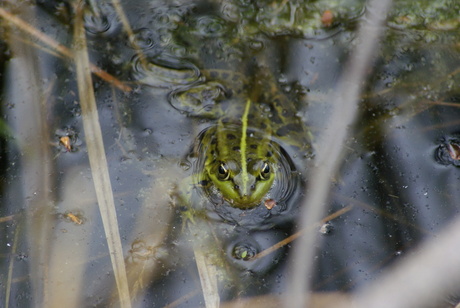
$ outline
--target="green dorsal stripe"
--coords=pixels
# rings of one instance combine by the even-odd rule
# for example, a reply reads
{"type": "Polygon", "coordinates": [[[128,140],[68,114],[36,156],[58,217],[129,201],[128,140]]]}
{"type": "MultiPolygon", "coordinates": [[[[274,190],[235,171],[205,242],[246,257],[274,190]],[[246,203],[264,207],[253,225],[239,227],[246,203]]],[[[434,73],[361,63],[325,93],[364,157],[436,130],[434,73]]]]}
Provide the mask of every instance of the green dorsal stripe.
{"type": "Polygon", "coordinates": [[[251,102],[249,98],[246,103],[245,109],[242,118],[242,133],[240,147],[241,157],[242,179],[243,187],[243,191],[247,192],[247,184],[249,180],[248,176],[247,165],[246,153],[247,145],[246,141],[248,124],[248,116],[250,108],[251,102]]]}

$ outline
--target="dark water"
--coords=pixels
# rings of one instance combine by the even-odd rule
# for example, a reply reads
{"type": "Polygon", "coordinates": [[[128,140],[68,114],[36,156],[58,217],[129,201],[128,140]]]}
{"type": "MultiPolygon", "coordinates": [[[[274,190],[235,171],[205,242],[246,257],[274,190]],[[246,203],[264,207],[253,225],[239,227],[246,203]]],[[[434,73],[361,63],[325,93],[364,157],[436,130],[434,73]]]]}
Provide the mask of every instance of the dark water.
{"type": "MultiPolygon", "coordinates": [[[[184,227],[184,205],[174,203],[175,190],[181,179],[191,174],[192,164],[184,159],[198,134],[213,121],[205,117],[193,117],[171,104],[171,94],[180,89],[190,89],[201,82],[200,70],[209,68],[240,71],[255,62],[267,64],[284,91],[296,102],[299,115],[312,132],[314,143],[320,136],[334,102],[328,100],[328,95],[336,86],[344,64],[354,45],[357,22],[373,16],[359,0],[336,7],[326,1],[306,4],[301,1],[286,4],[251,1],[137,2],[121,3],[135,37],[129,37],[121,19],[110,3],[87,11],[84,16],[91,62],[122,81],[132,89],[124,91],[93,75],[94,86],[116,206],[120,234],[135,307],[162,307],[172,303],[181,307],[204,306],[204,301],[192,246],[194,242],[209,244],[209,237],[221,270],[219,287],[222,301],[251,296],[282,293],[289,279],[287,257],[295,241],[260,259],[250,258],[298,231],[295,220],[305,184],[299,183],[291,205],[283,212],[269,215],[266,209],[251,212],[231,209],[196,215],[200,231],[184,227]],[[336,15],[331,25],[321,19],[324,9],[329,4],[336,15]]],[[[432,238],[458,213],[460,144],[459,78],[458,21],[445,10],[434,6],[421,15],[412,4],[400,4],[392,11],[375,64],[371,67],[360,105],[360,114],[344,150],[343,163],[335,178],[328,205],[328,214],[345,209],[345,213],[330,221],[318,235],[313,291],[353,291],[378,277],[390,265],[419,245],[425,239],[432,238]]],[[[40,302],[44,295],[33,287],[37,255],[45,254],[50,292],[77,306],[98,306],[117,305],[115,284],[104,231],[92,184],[78,95],[75,69],[72,61],[26,43],[15,47],[12,41],[20,41],[21,32],[6,29],[1,31],[2,107],[3,125],[9,127],[9,132],[1,132],[1,197],[0,302],[5,303],[9,294],[9,306],[32,306],[40,302]],[[30,186],[30,153],[44,151],[50,167],[45,179],[51,202],[38,210],[33,204],[43,188],[30,186]],[[27,93],[36,98],[46,121],[38,141],[20,129],[38,111],[26,103],[27,93]],[[30,70],[38,74],[43,104],[28,87],[19,70],[24,61],[36,64],[30,70]],[[61,137],[68,137],[70,148],[66,148],[61,137]],[[77,291],[71,292],[61,285],[71,285],[77,291]],[[37,230],[47,230],[41,238],[37,230]]],[[[40,1],[30,8],[35,15],[35,27],[67,47],[72,45],[73,24],[67,21],[76,14],[70,2],[40,1]]],[[[308,175],[308,169],[300,165],[299,171],[304,180],[308,175]]],[[[460,10],[457,3],[445,1],[452,11],[460,10]]]]}

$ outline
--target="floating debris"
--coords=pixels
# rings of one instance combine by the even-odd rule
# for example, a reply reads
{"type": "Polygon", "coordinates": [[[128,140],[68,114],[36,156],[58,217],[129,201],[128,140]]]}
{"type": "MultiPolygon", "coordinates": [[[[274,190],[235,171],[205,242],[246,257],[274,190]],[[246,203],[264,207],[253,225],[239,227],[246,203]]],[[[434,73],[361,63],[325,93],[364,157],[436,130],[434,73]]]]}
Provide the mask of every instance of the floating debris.
{"type": "Polygon", "coordinates": [[[334,20],[334,15],[331,10],[325,10],[323,13],[322,18],[321,16],[321,21],[324,27],[330,27],[332,24],[334,20]]]}
{"type": "Polygon", "coordinates": [[[252,259],[257,253],[257,249],[251,245],[246,243],[242,244],[237,244],[233,249],[233,250],[232,254],[235,259],[247,261],[252,259]]]}
{"type": "Polygon", "coordinates": [[[443,141],[442,143],[437,149],[435,153],[435,158],[438,163],[445,165],[449,165],[460,166],[460,140],[456,138],[452,138],[443,141]]]}
{"type": "Polygon", "coordinates": [[[266,199],[264,203],[264,206],[269,210],[270,210],[274,207],[276,206],[276,201],[272,199],[266,199]]]}
{"type": "Polygon", "coordinates": [[[319,232],[324,235],[329,234],[332,232],[333,228],[331,224],[327,222],[328,223],[324,223],[320,228],[319,232]]]}
{"type": "Polygon", "coordinates": [[[75,213],[75,214],[71,212],[68,212],[64,214],[64,217],[68,220],[78,225],[82,225],[84,223],[84,219],[80,213],[75,213]]]}

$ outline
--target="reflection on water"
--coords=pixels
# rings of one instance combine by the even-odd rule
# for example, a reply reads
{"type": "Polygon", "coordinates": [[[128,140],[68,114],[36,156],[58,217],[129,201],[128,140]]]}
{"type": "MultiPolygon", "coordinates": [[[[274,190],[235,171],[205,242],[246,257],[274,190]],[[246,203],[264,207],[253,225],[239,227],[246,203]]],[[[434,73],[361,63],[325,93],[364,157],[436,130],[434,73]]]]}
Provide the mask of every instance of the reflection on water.
{"type": "MultiPolygon", "coordinates": [[[[253,67],[266,66],[283,93],[295,107],[295,116],[307,126],[313,146],[320,136],[332,105],[326,95],[332,90],[354,40],[356,22],[370,17],[362,1],[320,1],[210,1],[212,5],[183,1],[145,1],[121,4],[135,35],[128,35],[112,3],[87,7],[84,16],[91,62],[108,73],[103,78],[92,76],[111,179],[132,302],[138,307],[156,306],[203,307],[202,276],[206,269],[213,271],[222,302],[250,296],[284,293],[288,275],[288,255],[296,237],[306,232],[318,233],[313,291],[354,291],[376,278],[424,239],[433,238],[458,213],[459,141],[459,83],[458,20],[458,5],[442,0],[439,5],[398,3],[390,15],[385,38],[369,77],[361,105],[361,114],[345,150],[342,166],[333,181],[327,214],[343,210],[341,215],[305,230],[297,230],[295,221],[308,176],[308,164],[288,142],[292,132],[272,151],[279,161],[276,185],[255,209],[241,209],[229,205],[214,186],[183,189],[204,165],[202,156],[207,143],[193,156],[188,156],[202,131],[210,131],[223,116],[216,111],[218,104],[254,89],[264,89],[259,97],[272,98],[261,84],[274,82],[260,77],[251,87],[244,79],[254,75],[253,67]],[[234,82],[210,78],[212,69],[232,73],[234,82]],[[133,88],[129,93],[111,87],[110,78],[116,78],[133,88]],[[276,244],[279,248],[260,258],[263,252],[276,244]],[[200,268],[196,260],[203,256],[206,266],[200,268]],[[192,208],[184,200],[196,202],[192,208]]],[[[45,302],[50,306],[116,306],[118,302],[114,274],[88,160],[73,59],[41,38],[30,36],[12,26],[1,31],[2,106],[1,139],[0,270],[0,306],[35,306],[45,302]]],[[[16,10],[8,4],[3,9],[14,13],[40,31],[66,47],[72,45],[72,22],[76,10],[72,3],[49,2],[16,10]]],[[[273,127],[279,114],[266,105],[273,127]]]]}

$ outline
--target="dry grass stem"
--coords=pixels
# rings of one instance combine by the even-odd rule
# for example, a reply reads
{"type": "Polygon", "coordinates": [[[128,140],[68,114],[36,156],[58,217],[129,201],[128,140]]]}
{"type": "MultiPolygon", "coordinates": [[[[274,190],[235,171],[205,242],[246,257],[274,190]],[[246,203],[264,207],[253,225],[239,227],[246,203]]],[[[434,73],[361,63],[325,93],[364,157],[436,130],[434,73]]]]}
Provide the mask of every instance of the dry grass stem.
{"type": "MultiPolygon", "coordinates": [[[[17,200],[24,202],[23,207],[27,209],[26,214],[24,235],[27,240],[29,260],[31,271],[29,276],[32,291],[33,305],[38,306],[47,306],[49,302],[49,268],[50,252],[52,244],[51,238],[53,223],[51,212],[54,201],[54,195],[51,184],[54,176],[54,171],[49,146],[49,130],[46,111],[48,100],[43,90],[42,72],[39,61],[39,55],[35,49],[28,48],[24,43],[16,40],[10,35],[9,46],[13,56],[9,64],[10,68],[9,77],[14,81],[8,90],[8,100],[14,104],[15,108],[11,110],[11,118],[10,125],[21,154],[20,163],[21,167],[20,174],[22,187],[17,200]]],[[[23,18],[35,20],[34,11],[25,5],[18,10],[23,18]]]]}
{"type": "MultiPolygon", "coordinates": [[[[334,108],[326,129],[320,137],[316,155],[317,159],[310,173],[312,181],[303,206],[304,210],[298,224],[303,228],[313,225],[325,214],[331,181],[341,163],[342,150],[349,133],[349,128],[353,123],[357,114],[359,98],[365,79],[382,31],[382,24],[385,19],[391,5],[391,0],[371,0],[367,6],[367,13],[373,15],[368,19],[364,19],[357,37],[358,44],[344,70],[345,74],[340,81],[338,89],[332,95],[330,101],[334,103],[334,108]],[[372,24],[368,24],[366,20],[372,20],[372,24]]],[[[311,275],[315,252],[315,234],[307,232],[297,244],[294,249],[291,261],[291,269],[292,277],[287,288],[285,307],[305,307],[305,300],[304,295],[309,285],[308,279],[311,275]]]]}
{"type": "Polygon", "coordinates": [[[206,308],[218,308],[220,304],[220,298],[218,290],[217,277],[217,272],[216,268],[203,250],[195,245],[194,248],[194,253],[197,266],[199,273],[200,280],[202,288],[206,308]]]}
{"type": "Polygon", "coordinates": [[[460,219],[458,218],[435,238],[426,243],[410,256],[398,263],[392,270],[387,272],[378,280],[370,284],[356,295],[352,305],[342,305],[338,307],[368,308],[366,307],[381,308],[388,307],[397,308],[438,307],[443,298],[447,298],[457,292],[460,284],[460,263],[458,243],[460,236],[460,219]]]}
{"type": "Polygon", "coordinates": [[[15,215],[10,215],[8,216],[0,217],[0,223],[9,222],[7,221],[12,221],[15,217],[15,215]]]}
{"type": "Polygon", "coordinates": [[[137,43],[136,38],[133,32],[122,6],[120,2],[120,0],[112,0],[113,5],[123,25],[125,31],[130,39],[130,41],[139,57],[140,60],[143,66],[146,67],[147,63],[145,62],[145,58],[143,54],[141,49],[137,43]]]}
{"type": "Polygon", "coordinates": [[[126,272],[115,206],[105,152],[94,93],[91,76],[91,72],[87,47],[81,7],[77,8],[77,15],[75,19],[75,45],[79,47],[75,51],[75,60],[77,75],[78,89],[88,152],[89,158],[96,194],[104,228],[106,235],[120,302],[121,308],[130,308],[131,304],[126,272]]]}
{"type": "MultiPolygon", "coordinates": [[[[31,25],[20,18],[10,13],[4,9],[0,7],[0,16],[5,20],[14,25],[22,31],[27,33],[36,38],[48,46],[69,59],[74,59],[74,53],[68,48],[60,44],[53,39],[42,32],[38,30],[31,25]]],[[[128,92],[132,90],[129,86],[124,83],[95,65],[90,63],[89,66],[91,69],[91,71],[102,79],[112,84],[121,90],[128,92]]]]}
{"type": "MultiPolygon", "coordinates": [[[[223,303],[221,306],[223,308],[275,308],[284,307],[283,302],[281,297],[270,295],[263,295],[265,296],[254,297],[246,299],[240,299],[230,302],[223,303]]],[[[326,292],[322,293],[318,292],[319,293],[313,293],[309,298],[308,306],[304,307],[313,308],[325,308],[336,307],[340,304],[348,304],[350,300],[349,295],[339,292],[326,292]]]]}
{"type": "Polygon", "coordinates": [[[185,302],[189,300],[195,296],[199,293],[199,291],[198,289],[190,292],[181,297],[176,300],[165,306],[163,307],[166,308],[173,308],[177,307],[185,302]]]}

